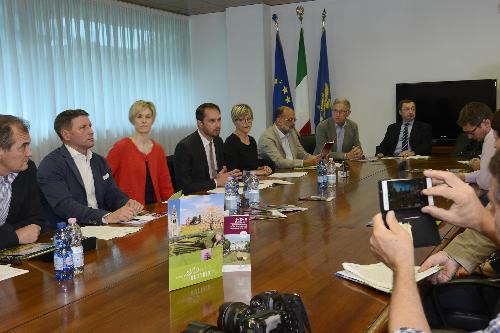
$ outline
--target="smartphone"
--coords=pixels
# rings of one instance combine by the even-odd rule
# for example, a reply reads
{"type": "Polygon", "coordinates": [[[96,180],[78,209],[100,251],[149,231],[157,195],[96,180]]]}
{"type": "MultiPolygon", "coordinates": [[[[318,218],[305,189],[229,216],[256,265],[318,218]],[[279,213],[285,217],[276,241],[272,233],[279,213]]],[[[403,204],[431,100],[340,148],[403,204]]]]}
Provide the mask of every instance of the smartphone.
{"type": "Polygon", "coordinates": [[[394,179],[381,181],[381,186],[382,208],[384,212],[392,210],[398,210],[417,209],[429,205],[434,205],[434,201],[432,196],[427,196],[421,193],[423,189],[432,187],[432,180],[429,178],[414,178],[412,179],[394,179]]]}
{"type": "Polygon", "coordinates": [[[325,142],[325,143],[321,151],[321,156],[327,156],[330,152],[334,144],[334,141],[329,141],[331,142],[325,142]]]}

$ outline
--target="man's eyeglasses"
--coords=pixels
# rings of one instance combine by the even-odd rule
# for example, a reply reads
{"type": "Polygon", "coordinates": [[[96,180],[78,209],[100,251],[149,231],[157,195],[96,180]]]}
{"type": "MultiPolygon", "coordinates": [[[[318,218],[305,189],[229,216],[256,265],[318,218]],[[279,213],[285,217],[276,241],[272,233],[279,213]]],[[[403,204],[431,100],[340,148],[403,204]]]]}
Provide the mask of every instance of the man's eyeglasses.
{"type": "Polygon", "coordinates": [[[346,113],[350,112],[347,110],[335,110],[335,108],[332,112],[335,114],[340,114],[338,115],[346,113]]]}
{"type": "Polygon", "coordinates": [[[293,118],[283,118],[285,121],[290,122],[295,122],[297,120],[294,116],[293,118]]]}
{"type": "Polygon", "coordinates": [[[473,135],[476,130],[479,126],[480,125],[476,125],[472,130],[468,131],[463,130],[463,133],[467,135],[473,135]]]}

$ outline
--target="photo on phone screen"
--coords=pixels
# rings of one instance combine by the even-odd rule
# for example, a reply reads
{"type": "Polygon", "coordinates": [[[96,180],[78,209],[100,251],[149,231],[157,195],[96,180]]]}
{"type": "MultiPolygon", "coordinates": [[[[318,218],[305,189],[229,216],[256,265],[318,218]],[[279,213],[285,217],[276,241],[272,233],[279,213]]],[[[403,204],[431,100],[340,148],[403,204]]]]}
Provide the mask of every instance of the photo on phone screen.
{"type": "Polygon", "coordinates": [[[385,180],[381,182],[383,203],[383,211],[420,208],[429,205],[434,205],[433,198],[432,196],[427,196],[422,194],[421,191],[426,188],[432,187],[432,180],[429,178],[416,178],[412,179],[403,179],[385,180]]]}

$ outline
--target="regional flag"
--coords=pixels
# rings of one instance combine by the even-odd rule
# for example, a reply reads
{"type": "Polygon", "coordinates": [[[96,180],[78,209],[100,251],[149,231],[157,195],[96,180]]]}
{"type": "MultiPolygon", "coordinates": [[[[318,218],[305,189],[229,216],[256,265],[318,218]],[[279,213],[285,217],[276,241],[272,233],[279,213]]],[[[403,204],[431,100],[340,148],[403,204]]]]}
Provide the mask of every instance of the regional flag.
{"type": "Polygon", "coordinates": [[[311,134],[311,125],[309,112],[308,93],[308,84],[307,69],[306,56],[304,44],[303,28],[301,26],[300,33],[297,63],[296,88],[296,105],[295,112],[297,120],[296,123],[296,127],[299,131],[300,135],[306,135],[311,134]]]}
{"type": "Polygon", "coordinates": [[[328,60],[326,38],[326,31],[324,26],[322,30],[321,44],[319,66],[318,71],[317,84],[315,106],[315,113],[314,120],[316,127],[320,121],[331,117],[332,113],[332,104],[330,90],[328,60]]]}
{"type": "Polygon", "coordinates": [[[274,77],[273,100],[273,122],[275,121],[277,109],[281,106],[287,106],[293,109],[293,105],[287,73],[286,66],[283,53],[282,44],[279,36],[279,32],[277,30],[276,36],[275,59],[275,72],[274,77]]]}

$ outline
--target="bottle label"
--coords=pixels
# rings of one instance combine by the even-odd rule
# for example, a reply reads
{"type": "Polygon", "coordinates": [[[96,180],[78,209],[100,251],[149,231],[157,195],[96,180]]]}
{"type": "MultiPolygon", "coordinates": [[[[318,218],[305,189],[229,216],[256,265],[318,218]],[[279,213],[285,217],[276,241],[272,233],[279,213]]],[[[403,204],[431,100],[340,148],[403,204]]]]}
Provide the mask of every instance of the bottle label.
{"type": "Polygon", "coordinates": [[[334,174],[331,174],[327,175],[328,184],[331,185],[335,184],[336,182],[336,175],[334,174]]]}
{"type": "Polygon", "coordinates": [[[250,190],[249,193],[249,199],[250,203],[259,203],[260,201],[260,195],[259,190],[250,190]]]}
{"type": "Polygon", "coordinates": [[[63,270],[64,262],[63,258],[59,255],[54,255],[54,269],[57,271],[61,271],[63,270]]]}
{"type": "Polygon", "coordinates": [[[83,250],[83,246],[80,245],[80,246],[71,247],[73,254],[73,264],[75,268],[78,268],[84,266],[84,259],[83,250]]]}
{"type": "Polygon", "coordinates": [[[324,176],[319,176],[318,175],[317,180],[319,184],[323,184],[326,180],[326,177],[324,176]]]}
{"type": "Polygon", "coordinates": [[[71,254],[67,255],[66,255],[64,259],[64,263],[66,266],[67,267],[73,267],[73,258],[71,254]]]}
{"type": "Polygon", "coordinates": [[[227,197],[225,200],[226,211],[227,210],[236,210],[237,208],[237,203],[238,205],[237,198],[235,197],[227,197]]]}

